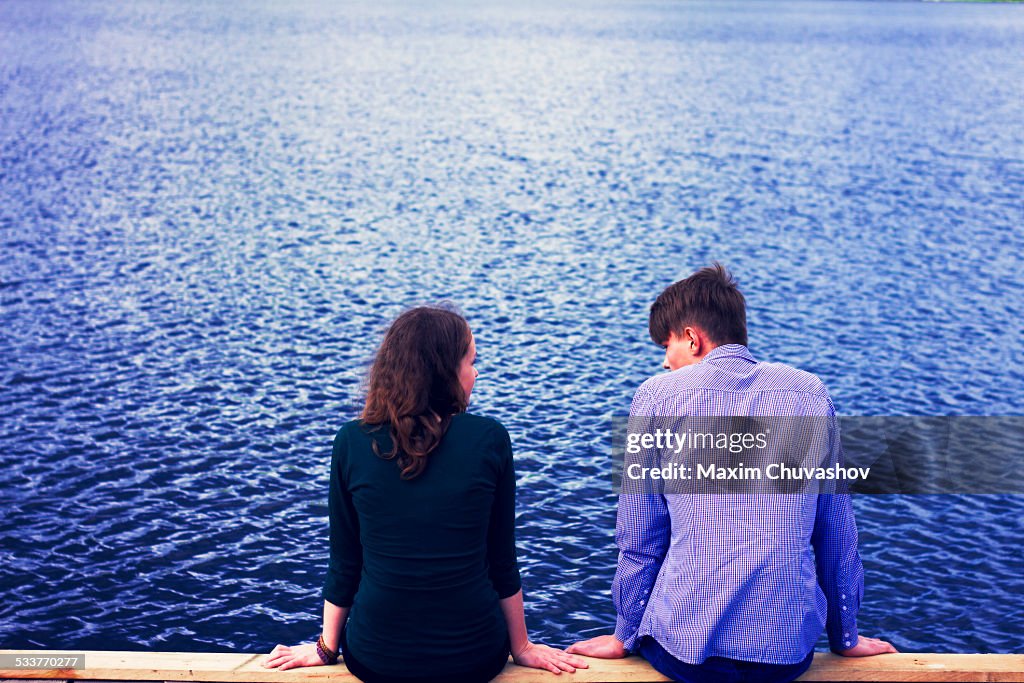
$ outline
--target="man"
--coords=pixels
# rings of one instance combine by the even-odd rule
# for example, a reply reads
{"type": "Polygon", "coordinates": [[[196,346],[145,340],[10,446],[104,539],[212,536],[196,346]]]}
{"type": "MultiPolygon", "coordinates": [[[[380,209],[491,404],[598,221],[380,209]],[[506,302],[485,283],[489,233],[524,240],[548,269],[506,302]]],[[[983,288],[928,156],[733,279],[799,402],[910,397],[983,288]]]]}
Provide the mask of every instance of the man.
{"type": "MultiPolygon", "coordinates": [[[[816,494],[783,495],[620,494],[615,538],[620,552],[612,590],[617,613],[615,633],[577,642],[567,652],[612,659],[639,652],[660,672],[679,681],[791,681],[810,667],[815,643],[825,627],[832,651],[847,656],[864,656],[897,651],[890,643],[857,634],[856,618],[863,591],[863,569],[857,550],[857,534],[849,495],[816,494]]],[[[660,416],[807,416],[829,426],[828,450],[839,452],[834,406],[825,387],[816,376],[781,364],[756,361],[747,348],[745,301],[731,275],[718,263],[666,288],[650,308],[649,327],[653,341],[665,348],[664,367],[671,372],[649,378],[637,391],[629,414],[651,421],[660,416]]]]}

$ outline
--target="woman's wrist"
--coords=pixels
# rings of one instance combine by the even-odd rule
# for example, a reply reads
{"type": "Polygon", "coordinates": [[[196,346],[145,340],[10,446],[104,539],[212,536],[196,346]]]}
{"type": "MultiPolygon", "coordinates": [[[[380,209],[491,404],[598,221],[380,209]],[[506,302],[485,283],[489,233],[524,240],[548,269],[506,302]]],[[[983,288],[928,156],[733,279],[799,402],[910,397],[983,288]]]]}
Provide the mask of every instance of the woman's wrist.
{"type": "Polygon", "coordinates": [[[531,645],[525,623],[522,588],[520,588],[515,594],[499,600],[500,605],[505,619],[510,641],[510,650],[514,659],[518,658],[522,653],[529,649],[531,645]]]}
{"type": "Polygon", "coordinates": [[[350,607],[341,607],[324,599],[323,625],[320,636],[323,640],[323,644],[327,650],[341,656],[341,633],[344,629],[350,607]]]}
{"type": "Polygon", "coordinates": [[[321,634],[318,639],[316,646],[317,654],[324,665],[331,665],[337,663],[340,654],[327,646],[324,640],[323,634],[321,634]]]}
{"type": "Polygon", "coordinates": [[[511,648],[511,654],[514,660],[518,659],[526,650],[528,650],[532,643],[527,639],[523,642],[518,644],[513,644],[511,648]]]}

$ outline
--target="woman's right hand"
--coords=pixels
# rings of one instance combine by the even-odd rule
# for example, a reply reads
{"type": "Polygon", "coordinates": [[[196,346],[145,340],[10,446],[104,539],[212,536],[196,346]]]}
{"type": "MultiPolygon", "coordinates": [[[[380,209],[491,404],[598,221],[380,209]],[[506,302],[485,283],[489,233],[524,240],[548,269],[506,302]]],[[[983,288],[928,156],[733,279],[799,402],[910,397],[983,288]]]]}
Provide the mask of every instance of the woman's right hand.
{"type": "Polygon", "coordinates": [[[512,653],[513,661],[518,665],[527,667],[547,670],[559,675],[564,671],[572,673],[578,668],[588,668],[588,664],[581,658],[558,649],[546,645],[533,643],[528,641],[525,647],[519,653],[512,653]]]}
{"type": "Polygon", "coordinates": [[[266,668],[275,668],[283,671],[291,668],[317,666],[323,666],[323,662],[318,655],[315,643],[290,647],[279,643],[266,658],[262,660],[261,665],[266,668]]]}

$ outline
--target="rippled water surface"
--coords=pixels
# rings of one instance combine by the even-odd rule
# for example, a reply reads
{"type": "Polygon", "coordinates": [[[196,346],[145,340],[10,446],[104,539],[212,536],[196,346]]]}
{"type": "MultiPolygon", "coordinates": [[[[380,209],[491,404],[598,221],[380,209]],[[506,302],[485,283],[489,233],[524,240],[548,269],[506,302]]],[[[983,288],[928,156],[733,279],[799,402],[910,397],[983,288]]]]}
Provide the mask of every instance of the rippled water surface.
{"type": "MultiPolygon", "coordinates": [[[[530,629],[557,645],[610,629],[614,513],[608,473],[611,416],[625,411],[635,386],[659,369],[660,354],[646,337],[646,308],[665,284],[716,258],[736,271],[749,301],[752,352],[816,372],[826,381],[842,414],[1021,414],[1024,409],[1024,231],[1024,7],[978,4],[823,2],[552,3],[355,5],[44,3],[0,3],[0,647],[254,651],[316,637],[327,554],[326,485],[332,435],[358,409],[359,381],[384,324],[406,304],[449,298],[463,307],[478,337],[480,374],[472,410],[501,419],[513,435],[519,479],[519,543],[530,629]]],[[[1024,651],[1024,499],[1010,496],[863,496],[855,500],[868,581],[860,628],[909,651],[1024,651]]]]}

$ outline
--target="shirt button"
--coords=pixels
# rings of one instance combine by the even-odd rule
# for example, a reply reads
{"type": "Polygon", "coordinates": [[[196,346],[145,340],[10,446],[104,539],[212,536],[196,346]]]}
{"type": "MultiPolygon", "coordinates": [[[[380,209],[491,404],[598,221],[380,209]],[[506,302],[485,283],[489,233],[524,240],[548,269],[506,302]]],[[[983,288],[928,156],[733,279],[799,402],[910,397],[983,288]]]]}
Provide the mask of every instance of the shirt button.
{"type": "Polygon", "coordinates": [[[645,600],[640,600],[639,603],[642,607],[645,603],[645,600]]]}
{"type": "Polygon", "coordinates": [[[845,632],[843,636],[848,638],[850,634],[848,633],[850,632],[845,632]]]}
{"type": "Polygon", "coordinates": [[[843,611],[847,611],[847,606],[844,605],[843,607],[842,605],[842,609],[843,611]]]}
{"type": "Polygon", "coordinates": [[[842,599],[846,599],[846,594],[842,594],[841,597],[842,599]]]}
{"type": "Polygon", "coordinates": [[[850,641],[846,641],[843,643],[847,646],[850,646],[850,641]]]}

